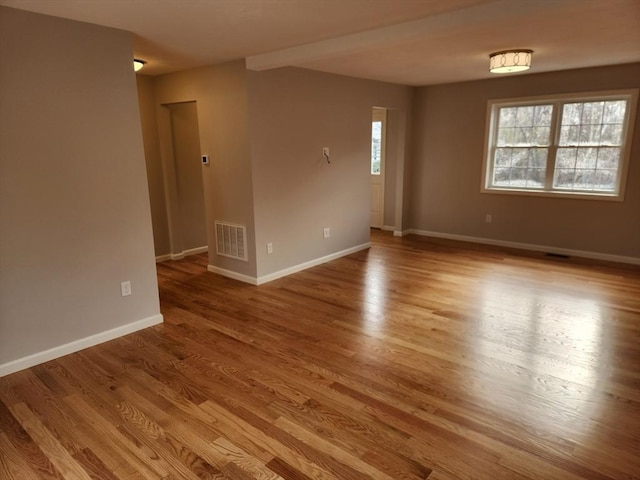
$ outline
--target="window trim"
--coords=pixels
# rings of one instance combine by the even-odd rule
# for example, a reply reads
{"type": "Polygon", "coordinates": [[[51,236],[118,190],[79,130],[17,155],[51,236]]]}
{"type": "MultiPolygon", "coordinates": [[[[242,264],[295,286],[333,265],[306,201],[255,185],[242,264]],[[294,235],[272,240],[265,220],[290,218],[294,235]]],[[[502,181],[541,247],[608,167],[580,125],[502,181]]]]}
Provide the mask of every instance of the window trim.
{"type": "Polygon", "coordinates": [[[481,193],[562,198],[584,199],[608,201],[624,201],[628,173],[635,125],[639,89],[600,91],[498,99],[490,99],[487,103],[483,159],[481,177],[481,193]],[[565,103],[582,102],[617,99],[622,100],[628,100],[622,134],[623,144],[620,158],[621,164],[617,180],[617,193],[601,193],[555,189],[549,190],[501,187],[492,187],[490,184],[495,166],[492,153],[497,140],[497,118],[495,114],[500,107],[537,105],[544,104],[555,104],[551,124],[551,133],[552,137],[547,160],[547,176],[553,175],[555,156],[558,145],[560,130],[558,123],[560,119],[560,111],[558,107],[565,103]]]}

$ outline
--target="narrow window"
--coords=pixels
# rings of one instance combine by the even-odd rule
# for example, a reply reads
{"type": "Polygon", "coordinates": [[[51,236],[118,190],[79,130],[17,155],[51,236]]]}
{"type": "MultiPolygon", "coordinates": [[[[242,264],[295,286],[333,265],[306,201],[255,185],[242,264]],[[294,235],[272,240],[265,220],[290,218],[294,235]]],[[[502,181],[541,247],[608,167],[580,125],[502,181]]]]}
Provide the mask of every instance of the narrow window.
{"type": "Polygon", "coordinates": [[[381,157],[382,135],[382,121],[372,121],[372,142],[371,165],[371,175],[381,175],[381,157]]]}

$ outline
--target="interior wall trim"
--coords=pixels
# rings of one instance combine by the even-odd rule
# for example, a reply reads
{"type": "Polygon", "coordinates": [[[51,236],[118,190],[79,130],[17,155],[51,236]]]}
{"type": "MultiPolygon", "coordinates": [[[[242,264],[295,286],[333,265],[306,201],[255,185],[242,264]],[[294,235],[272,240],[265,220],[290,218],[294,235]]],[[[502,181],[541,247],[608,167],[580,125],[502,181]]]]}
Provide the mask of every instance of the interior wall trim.
{"type": "Polygon", "coordinates": [[[371,246],[371,242],[368,242],[343,250],[306,262],[263,276],[258,277],[258,285],[259,285],[308,269],[321,264],[352,254],[362,250],[369,249],[371,246]]]}
{"type": "Polygon", "coordinates": [[[163,322],[163,317],[160,313],[137,321],[102,332],[80,339],[17,359],[6,363],[0,364],[0,377],[2,377],[21,370],[85,349],[123,336],[163,322]]]}
{"type": "Polygon", "coordinates": [[[252,276],[245,275],[234,271],[225,269],[212,265],[208,265],[206,269],[210,272],[219,274],[226,277],[246,283],[253,285],[257,285],[257,278],[252,276]]]}
{"type": "Polygon", "coordinates": [[[186,257],[186,256],[203,253],[208,251],[208,246],[204,245],[206,246],[198,247],[194,248],[183,251],[177,254],[166,254],[155,257],[156,263],[160,263],[169,260],[180,260],[186,257]]]}
{"type": "Polygon", "coordinates": [[[208,265],[208,271],[215,273],[253,285],[261,285],[272,281],[313,267],[357,252],[371,247],[371,241],[363,244],[359,245],[343,250],[306,262],[283,269],[276,272],[258,277],[253,277],[217,267],[213,265],[208,265]]]}
{"type": "Polygon", "coordinates": [[[410,234],[468,242],[496,246],[533,251],[564,255],[590,259],[606,261],[636,265],[640,265],[640,258],[580,250],[533,244],[470,236],[422,230],[418,229],[408,229],[401,232],[398,236],[405,236],[410,234]]]}

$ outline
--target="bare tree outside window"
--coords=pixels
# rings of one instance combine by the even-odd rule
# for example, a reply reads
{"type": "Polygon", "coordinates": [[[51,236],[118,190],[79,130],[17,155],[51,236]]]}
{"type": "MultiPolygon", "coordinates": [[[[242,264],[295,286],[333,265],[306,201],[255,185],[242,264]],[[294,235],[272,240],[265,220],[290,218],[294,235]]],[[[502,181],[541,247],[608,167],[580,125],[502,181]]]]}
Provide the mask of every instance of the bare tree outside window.
{"type": "Polygon", "coordinates": [[[485,183],[482,191],[493,190],[566,194],[576,193],[598,195],[619,196],[624,183],[624,166],[630,150],[630,131],[637,101],[637,90],[602,94],[587,94],[578,98],[573,96],[517,101],[502,100],[490,102],[490,121],[485,162],[485,183]]]}

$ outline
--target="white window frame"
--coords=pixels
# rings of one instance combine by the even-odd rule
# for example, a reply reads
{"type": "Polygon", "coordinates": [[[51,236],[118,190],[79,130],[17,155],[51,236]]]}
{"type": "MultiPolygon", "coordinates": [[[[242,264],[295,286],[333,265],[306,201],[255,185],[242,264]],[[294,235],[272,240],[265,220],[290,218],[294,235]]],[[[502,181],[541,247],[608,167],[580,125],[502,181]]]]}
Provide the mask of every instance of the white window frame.
{"type": "Polygon", "coordinates": [[[495,194],[538,196],[560,198],[573,198],[618,201],[623,201],[629,166],[638,99],[638,89],[590,92],[573,94],[564,94],[504,99],[493,99],[488,101],[487,107],[485,141],[482,175],[481,192],[495,194]],[[548,184],[546,188],[541,189],[508,187],[491,185],[494,167],[494,156],[497,140],[498,110],[503,107],[524,106],[532,106],[544,104],[554,104],[551,126],[551,140],[548,148],[547,167],[547,178],[552,178],[554,173],[556,152],[558,147],[560,132],[560,121],[562,105],[566,103],[603,101],[606,100],[624,100],[628,102],[623,126],[620,165],[618,171],[616,192],[600,192],[557,189],[548,184]]]}

